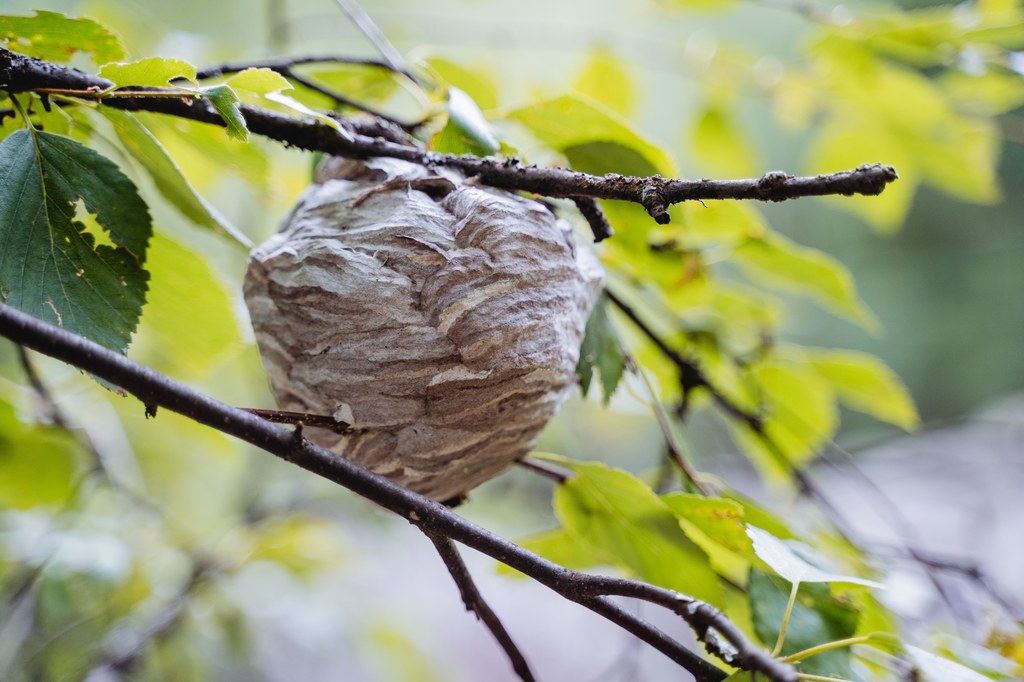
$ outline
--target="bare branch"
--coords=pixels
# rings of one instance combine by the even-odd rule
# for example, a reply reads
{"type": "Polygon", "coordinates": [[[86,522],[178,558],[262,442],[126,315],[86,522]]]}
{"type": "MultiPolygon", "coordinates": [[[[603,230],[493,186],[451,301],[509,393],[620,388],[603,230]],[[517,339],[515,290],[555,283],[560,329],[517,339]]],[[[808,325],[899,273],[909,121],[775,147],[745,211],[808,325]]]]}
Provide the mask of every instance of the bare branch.
{"type": "MultiPolygon", "coordinates": [[[[806,196],[880,194],[898,175],[891,166],[868,164],[852,170],[800,178],[775,170],[759,178],[732,180],[691,180],[635,177],[612,174],[597,176],[565,169],[527,166],[514,159],[441,154],[409,145],[363,135],[349,124],[350,134],[344,135],[323,122],[293,117],[245,104],[240,109],[251,132],[298,148],[352,158],[393,157],[428,166],[449,166],[488,186],[565,198],[585,197],[629,201],[643,205],[660,222],[668,222],[667,206],[685,201],[733,199],[780,201],[806,196]]],[[[0,88],[12,92],[59,90],[62,94],[97,100],[100,104],[124,109],[157,112],[221,126],[224,121],[207,100],[188,97],[166,88],[119,89],[116,97],[101,95],[113,85],[105,80],[0,48],[0,88]]]]}
{"type": "Polygon", "coordinates": [[[265,68],[279,72],[286,71],[298,66],[318,64],[340,64],[381,68],[390,71],[409,77],[411,75],[402,71],[393,69],[391,65],[381,60],[345,56],[340,55],[321,55],[317,56],[298,57],[268,60],[257,60],[227,63],[197,70],[197,80],[205,80],[238,73],[250,68],[265,68]]]}
{"type": "Polygon", "coordinates": [[[150,413],[162,406],[217,430],[236,437],[344,487],[409,520],[427,534],[443,536],[485,554],[529,576],[559,594],[594,611],[615,622],[684,667],[700,682],[715,682],[725,678],[726,674],[642,619],[627,613],[604,596],[611,594],[640,599],[669,608],[691,625],[713,654],[727,657],[732,666],[759,672],[774,682],[796,682],[795,669],[770,657],[746,638],[716,609],[684,595],[636,581],[606,578],[569,570],[528,551],[473,524],[438,503],[417,494],[305,440],[301,435],[285,430],[242,410],[226,405],[86,339],[36,319],[5,304],[0,304],[0,335],[103,378],[138,398],[150,413]],[[720,633],[731,646],[727,650],[713,644],[720,633]]]}
{"type": "Polygon", "coordinates": [[[182,623],[190,597],[205,580],[213,569],[213,565],[205,561],[197,560],[192,563],[192,570],[188,578],[178,591],[148,622],[144,627],[134,633],[129,644],[115,651],[110,651],[97,662],[85,677],[90,680],[102,680],[109,679],[112,673],[127,674],[136,668],[146,650],[154,644],[169,637],[182,623]]]}
{"type": "Polygon", "coordinates": [[[451,539],[441,535],[427,532],[427,536],[431,540],[458,588],[463,602],[467,610],[473,612],[485,625],[495,638],[508,657],[515,672],[523,682],[534,682],[535,679],[524,657],[495,613],[486,602],[476,586],[468,569],[451,539]]]}
{"type": "Polygon", "coordinates": [[[599,242],[614,235],[614,231],[607,218],[604,212],[597,201],[591,197],[582,196],[572,198],[582,216],[586,219],[591,228],[595,242],[599,242]]]}
{"type": "Polygon", "coordinates": [[[637,314],[635,310],[610,290],[606,288],[605,293],[608,298],[659,350],[666,358],[676,366],[680,373],[684,399],[690,391],[696,388],[704,388],[709,392],[717,405],[725,412],[743,422],[758,434],[763,432],[763,424],[761,418],[757,415],[744,410],[737,405],[710,382],[696,363],[684,357],[657,335],[649,325],[637,314]]]}

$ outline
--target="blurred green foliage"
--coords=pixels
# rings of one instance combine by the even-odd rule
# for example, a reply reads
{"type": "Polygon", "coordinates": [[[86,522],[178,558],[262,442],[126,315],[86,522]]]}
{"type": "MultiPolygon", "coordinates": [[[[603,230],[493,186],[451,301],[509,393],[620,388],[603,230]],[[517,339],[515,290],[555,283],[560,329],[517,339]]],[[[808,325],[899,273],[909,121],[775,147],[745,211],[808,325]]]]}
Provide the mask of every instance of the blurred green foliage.
{"type": "MultiPolygon", "coordinates": [[[[905,656],[893,617],[865,590],[832,581],[793,589],[744,532],[747,523],[790,541],[803,530],[724,488],[708,498],[669,477],[666,490],[653,487],[661,437],[677,446],[695,413],[725,416],[737,447],[771,480],[786,484],[837,435],[843,406],[907,430],[920,421],[907,390],[886,363],[869,353],[818,347],[827,343],[885,353],[872,336],[887,327],[896,345],[930,317],[886,305],[904,291],[857,291],[851,271],[889,270],[884,287],[934,286],[943,291],[988,275],[977,291],[1013,282],[1014,252],[985,231],[1019,226],[1002,214],[981,226],[968,204],[1020,203],[1024,33],[1024,8],[1014,0],[991,0],[918,9],[762,2],[677,2],[644,4],[641,41],[653,70],[624,57],[637,43],[617,42],[612,10],[588,12],[609,40],[578,41],[579,28],[556,21],[560,7],[499,9],[479,20],[399,3],[370,9],[396,38],[409,26],[443,20],[452,45],[409,44],[414,63],[432,84],[422,88],[380,67],[325,63],[300,67],[306,80],[403,121],[423,121],[422,142],[437,151],[504,152],[597,174],[756,175],[776,164],[818,174],[878,161],[896,166],[902,178],[878,198],[839,198],[782,208],[716,203],[672,207],[672,224],[657,226],[639,206],[602,202],[617,236],[594,247],[609,272],[609,288],[648,328],[640,329],[606,301],[590,323],[579,370],[585,387],[601,383],[607,413],[590,403],[570,405],[544,438],[566,454],[603,455],[638,472],[551,456],[573,476],[555,489],[552,511],[529,515],[529,525],[558,524],[528,537],[523,544],[569,567],[614,569],[708,600],[769,649],[788,623],[781,649],[811,673],[857,678],[859,651],[842,645],[802,660],[799,651],[860,635],[874,651],[872,679],[895,678],[895,668],[877,662],[905,656]],[[453,37],[491,47],[474,28],[544,18],[574,61],[550,84],[549,47],[507,45],[507,64],[477,59],[453,37]],[[664,434],[635,437],[625,412],[657,408],[664,434]],[[985,248],[1000,265],[983,274],[959,262],[973,248],[985,248]],[[865,248],[859,224],[833,209],[848,213],[883,234],[900,233],[865,248]],[[921,266],[929,275],[921,286],[895,277],[921,266]],[[659,343],[670,345],[685,366],[665,354],[659,343]],[[1000,166],[1004,138],[1015,143],[1000,166]],[[822,323],[822,311],[843,322],[822,323]]],[[[60,365],[7,346],[0,351],[0,679],[81,679],[100,670],[144,680],[258,678],[260,662],[249,656],[257,619],[248,585],[284,584],[297,592],[350,561],[345,525],[334,522],[347,499],[330,486],[172,414],[146,420],[142,408],[60,365]]],[[[131,347],[131,357],[237,405],[269,406],[270,399],[240,306],[238,289],[247,243],[265,238],[309,179],[310,158],[248,136],[237,107],[244,100],[297,116],[336,105],[319,91],[260,70],[197,84],[195,66],[267,53],[264,44],[298,54],[339,43],[311,3],[280,17],[280,4],[268,1],[254,22],[245,3],[47,3],[89,19],[72,20],[51,12],[0,18],[0,43],[13,50],[98,71],[119,86],[169,84],[216,104],[230,130],[57,98],[0,94],[0,107],[27,112],[3,119],[0,150],[12,159],[48,161],[45,141],[55,136],[88,169],[118,166],[149,205],[155,229],[128,225],[149,278],[126,284],[146,304],[131,347]]],[[[103,307],[73,294],[62,302],[45,293],[80,275],[68,270],[41,273],[50,288],[28,293],[0,267],[0,291],[7,302],[89,320],[76,330],[99,339],[110,326],[127,339],[134,323],[111,324],[103,307]]],[[[371,621],[344,646],[373,648],[392,665],[379,679],[442,679],[408,633],[371,621]]],[[[467,512],[494,520],[502,507],[485,490],[467,512]]],[[[850,574],[865,571],[865,555],[855,551],[828,557],[850,574]]],[[[926,366],[910,385],[929,388],[950,377],[926,366]]],[[[978,332],[965,323],[936,330],[969,344],[978,332]]],[[[587,230],[573,210],[562,208],[584,242],[587,230]]],[[[989,643],[1011,659],[1013,636],[989,643]]],[[[975,366],[954,353],[931,362],[975,366]]],[[[998,365],[1005,390],[1021,386],[998,365]]],[[[86,240],[82,247],[96,255],[109,246],[86,240]]],[[[823,554],[836,542],[834,537],[813,544],[823,554]]],[[[104,179],[78,176],[86,190],[104,179]]],[[[42,176],[35,183],[42,194],[53,193],[42,176]]],[[[926,417],[950,408],[929,404],[926,417]]],[[[1002,341],[1020,353],[1011,333],[1002,341]]]]}

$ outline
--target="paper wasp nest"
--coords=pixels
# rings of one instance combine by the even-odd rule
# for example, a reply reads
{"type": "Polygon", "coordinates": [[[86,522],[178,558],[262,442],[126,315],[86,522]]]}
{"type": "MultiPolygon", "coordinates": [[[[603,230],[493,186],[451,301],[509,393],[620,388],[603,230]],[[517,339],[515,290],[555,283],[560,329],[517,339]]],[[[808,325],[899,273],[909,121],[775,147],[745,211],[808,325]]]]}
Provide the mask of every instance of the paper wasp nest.
{"type": "Polygon", "coordinates": [[[306,429],[310,439],[399,483],[440,501],[459,496],[500,472],[532,447],[538,434],[571,390],[584,327],[601,285],[603,271],[587,249],[576,249],[567,225],[539,203],[502,191],[470,185],[457,173],[385,158],[362,162],[330,158],[319,171],[317,183],[306,191],[279,233],[252,251],[244,290],[260,350],[281,409],[328,415],[352,425],[353,431],[345,436],[325,429],[306,429]]]}

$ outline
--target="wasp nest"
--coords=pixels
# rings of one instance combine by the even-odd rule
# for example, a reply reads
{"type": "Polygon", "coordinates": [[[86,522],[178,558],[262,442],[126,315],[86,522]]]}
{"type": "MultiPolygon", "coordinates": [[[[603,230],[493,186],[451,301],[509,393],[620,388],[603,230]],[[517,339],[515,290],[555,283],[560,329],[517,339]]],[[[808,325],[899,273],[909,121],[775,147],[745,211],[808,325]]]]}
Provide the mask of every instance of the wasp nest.
{"type": "Polygon", "coordinates": [[[278,233],[252,252],[244,292],[262,356],[281,408],[331,416],[354,427],[346,435],[320,429],[306,430],[312,440],[409,488],[441,501],[462,495],[525,455],[572,387],[585,322],[602,284],[602,270],[590,252],[575,246],[567,226],[541,204],[507,192],[472,185],[456,173],[391,159],[360,161],[330,159],[278,233]]]}

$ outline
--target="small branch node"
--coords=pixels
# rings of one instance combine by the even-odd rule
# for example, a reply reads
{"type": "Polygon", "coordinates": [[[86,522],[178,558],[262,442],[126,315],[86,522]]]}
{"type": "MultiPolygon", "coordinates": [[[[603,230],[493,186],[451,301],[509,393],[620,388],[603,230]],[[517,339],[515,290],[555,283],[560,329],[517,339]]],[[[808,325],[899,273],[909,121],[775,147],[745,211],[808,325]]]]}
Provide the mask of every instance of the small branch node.
{"type": "Polygon", "coordinates": [[[642,205],[651,217],[659,224],[668,224],[671,218],[668,212],[666,199],[664,193],[663,186],[663,179],[656,175],[649,178],[647,183],[643,186],[640,199],[642,205]]]}

